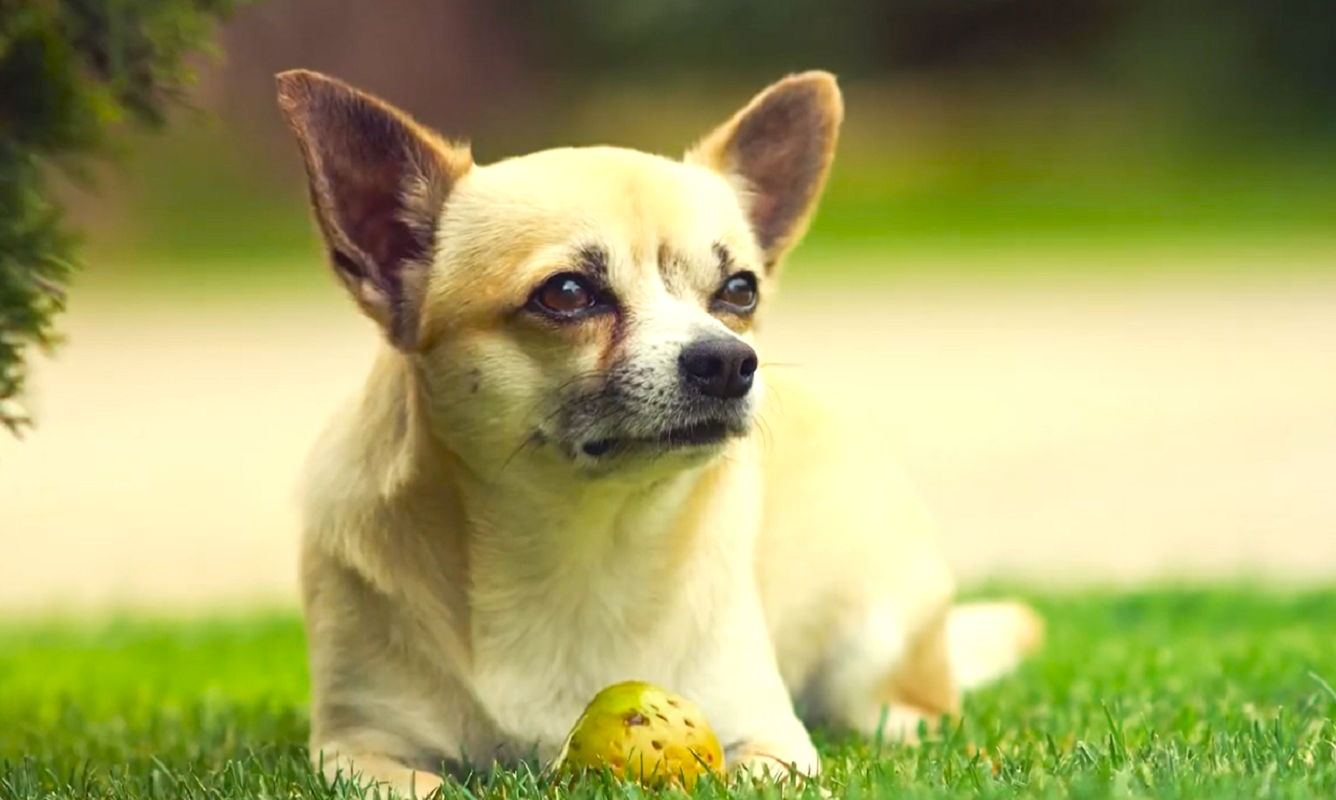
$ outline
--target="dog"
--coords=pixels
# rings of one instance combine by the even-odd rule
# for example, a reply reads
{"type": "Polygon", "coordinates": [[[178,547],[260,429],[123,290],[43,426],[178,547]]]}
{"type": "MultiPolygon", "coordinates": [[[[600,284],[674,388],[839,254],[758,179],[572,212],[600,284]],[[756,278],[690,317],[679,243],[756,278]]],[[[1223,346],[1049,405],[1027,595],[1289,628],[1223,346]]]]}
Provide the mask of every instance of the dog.
{"type": "Polygon", "coordinates": [[[382,344],[364,386],[315,444],[302,480],[302,601],[309,648],[312,759],[320,769],[422,796],[436,789],[454,764],[507,764],[552,758],[590,697],[609,684],[636,678],[674,690],[702,707],[723,743],[730,769],[762,775],[817,775],[821,766],[807,724],[906,739],[960,709],[962,692],[1009,673],[1041,641],[1042,619],[1018,601],[955,604],[953,579],[936,544],[933,520],[905,477],[831,395],[793,370],[769,369],[756,350],[755,321],[775,289],[785,255],[802,239],[827,179],[844,113],[836,78],[820,71],[791,75],[770,86],[677,159],[608,146],[552,149],[479,166],[465,144],[448,141],[389,104],[331,77],[296,69],[277,75],[277,98],[303,157],[312,209],[335,276],[380,331],[382,344]]]}

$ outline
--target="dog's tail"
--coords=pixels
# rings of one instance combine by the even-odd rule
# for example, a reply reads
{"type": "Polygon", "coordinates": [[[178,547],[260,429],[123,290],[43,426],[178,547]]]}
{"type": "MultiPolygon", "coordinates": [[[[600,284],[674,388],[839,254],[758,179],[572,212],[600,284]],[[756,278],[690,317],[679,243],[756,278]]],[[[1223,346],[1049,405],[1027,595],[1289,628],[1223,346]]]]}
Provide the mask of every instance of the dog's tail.
{"type": "Polygon", "coordinates": [[[947,624],[948,653],[952,672],[959,690],[966,691],[985,685],[1008,674],[1017,668],[1022,660],[1040,647],[1044,638],[1044,622],[1038,613],[1023,603],[1012,601],[966,602],[950,609],[947,624]]]}

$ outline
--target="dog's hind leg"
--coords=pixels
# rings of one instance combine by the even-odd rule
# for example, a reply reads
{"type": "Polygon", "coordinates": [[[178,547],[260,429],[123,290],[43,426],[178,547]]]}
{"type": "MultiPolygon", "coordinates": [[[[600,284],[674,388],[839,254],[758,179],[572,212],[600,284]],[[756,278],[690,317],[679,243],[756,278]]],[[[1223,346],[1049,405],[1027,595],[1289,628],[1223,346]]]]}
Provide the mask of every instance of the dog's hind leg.
{"type": "Polygon", "coordinates": [[[1042,639],[1042,622],[1024,605],[1006,602],[953,605],[944,602],[916,628],[908,629],[899,608],[890,601],[872,607],[834,642],[809,689],[816,715],[828,724],[886,740],[912,742],[918,739],[920,730],[934,731],[942,717],[960,713],[962,693],[1009,673],[1042,639]]]}
{"type": "Polygon", "coordinates": [[[951,608],[947,619],[946,634],[951,670],[956,682],[964,692],[986,685],[1014,671],[1023,659],[1041,645],[1044,635],[1043,619],[1027,605],[1012,601],[984,601],[960,604],[951,608]]]}
{"type": "Polygon", "coordinates": [[[868,608],[861,618],[852,621],[833,641],[808,690],[807,697],[815,718],[826,725],[888,740],[915,740],[921,723],[932,727],[939,716],[959,711],[959,693],[951,674],[947,649],[946,607],[932,614],[919,630],[908,630],[903,614],[894,603],[885,602],[868,608]]]}

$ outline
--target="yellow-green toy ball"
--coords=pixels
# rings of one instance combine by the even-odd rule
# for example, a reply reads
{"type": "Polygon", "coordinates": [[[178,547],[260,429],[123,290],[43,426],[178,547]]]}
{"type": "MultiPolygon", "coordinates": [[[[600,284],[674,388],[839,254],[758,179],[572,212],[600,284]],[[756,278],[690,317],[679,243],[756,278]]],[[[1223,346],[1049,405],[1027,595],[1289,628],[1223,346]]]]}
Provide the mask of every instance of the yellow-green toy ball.
{"type": "Polygon", "coordinates": [[[710,773],[723,775],[724,763],[722,749],[705,716],[694,704],[679,695],[643,682],[624,682],[604,689],[593,698],[577,722],[554,763],[556,774],[569,777],[590,770],[608,769],[614,776],[652,788],[674,785],[690,790],[701,776],[710,773]]]}

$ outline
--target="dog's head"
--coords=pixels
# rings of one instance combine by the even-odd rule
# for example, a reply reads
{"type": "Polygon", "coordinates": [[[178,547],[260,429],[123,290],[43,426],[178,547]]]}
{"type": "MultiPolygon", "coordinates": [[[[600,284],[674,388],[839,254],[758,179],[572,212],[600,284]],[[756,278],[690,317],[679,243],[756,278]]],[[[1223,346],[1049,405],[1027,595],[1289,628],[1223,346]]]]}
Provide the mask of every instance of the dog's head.
{"type": "Polygon", "coordinates": [[[479,167],[466,147],[443,140],[405,114],[338,81],[306,71],[278,75],[279,101],[304,154],[312,203],[336,275],[414,369],[433,433],[458,456],[485,473],[516,457],[543,459],[581,474],[627,474],[639,465],[701,462],[753,428],[763,388],[751,327],[784,255],[803,235],[830,166],[843,111],[834,77],[813,71],[776,82],[677,160],[610,147],[554,149],[479,167]]]}

